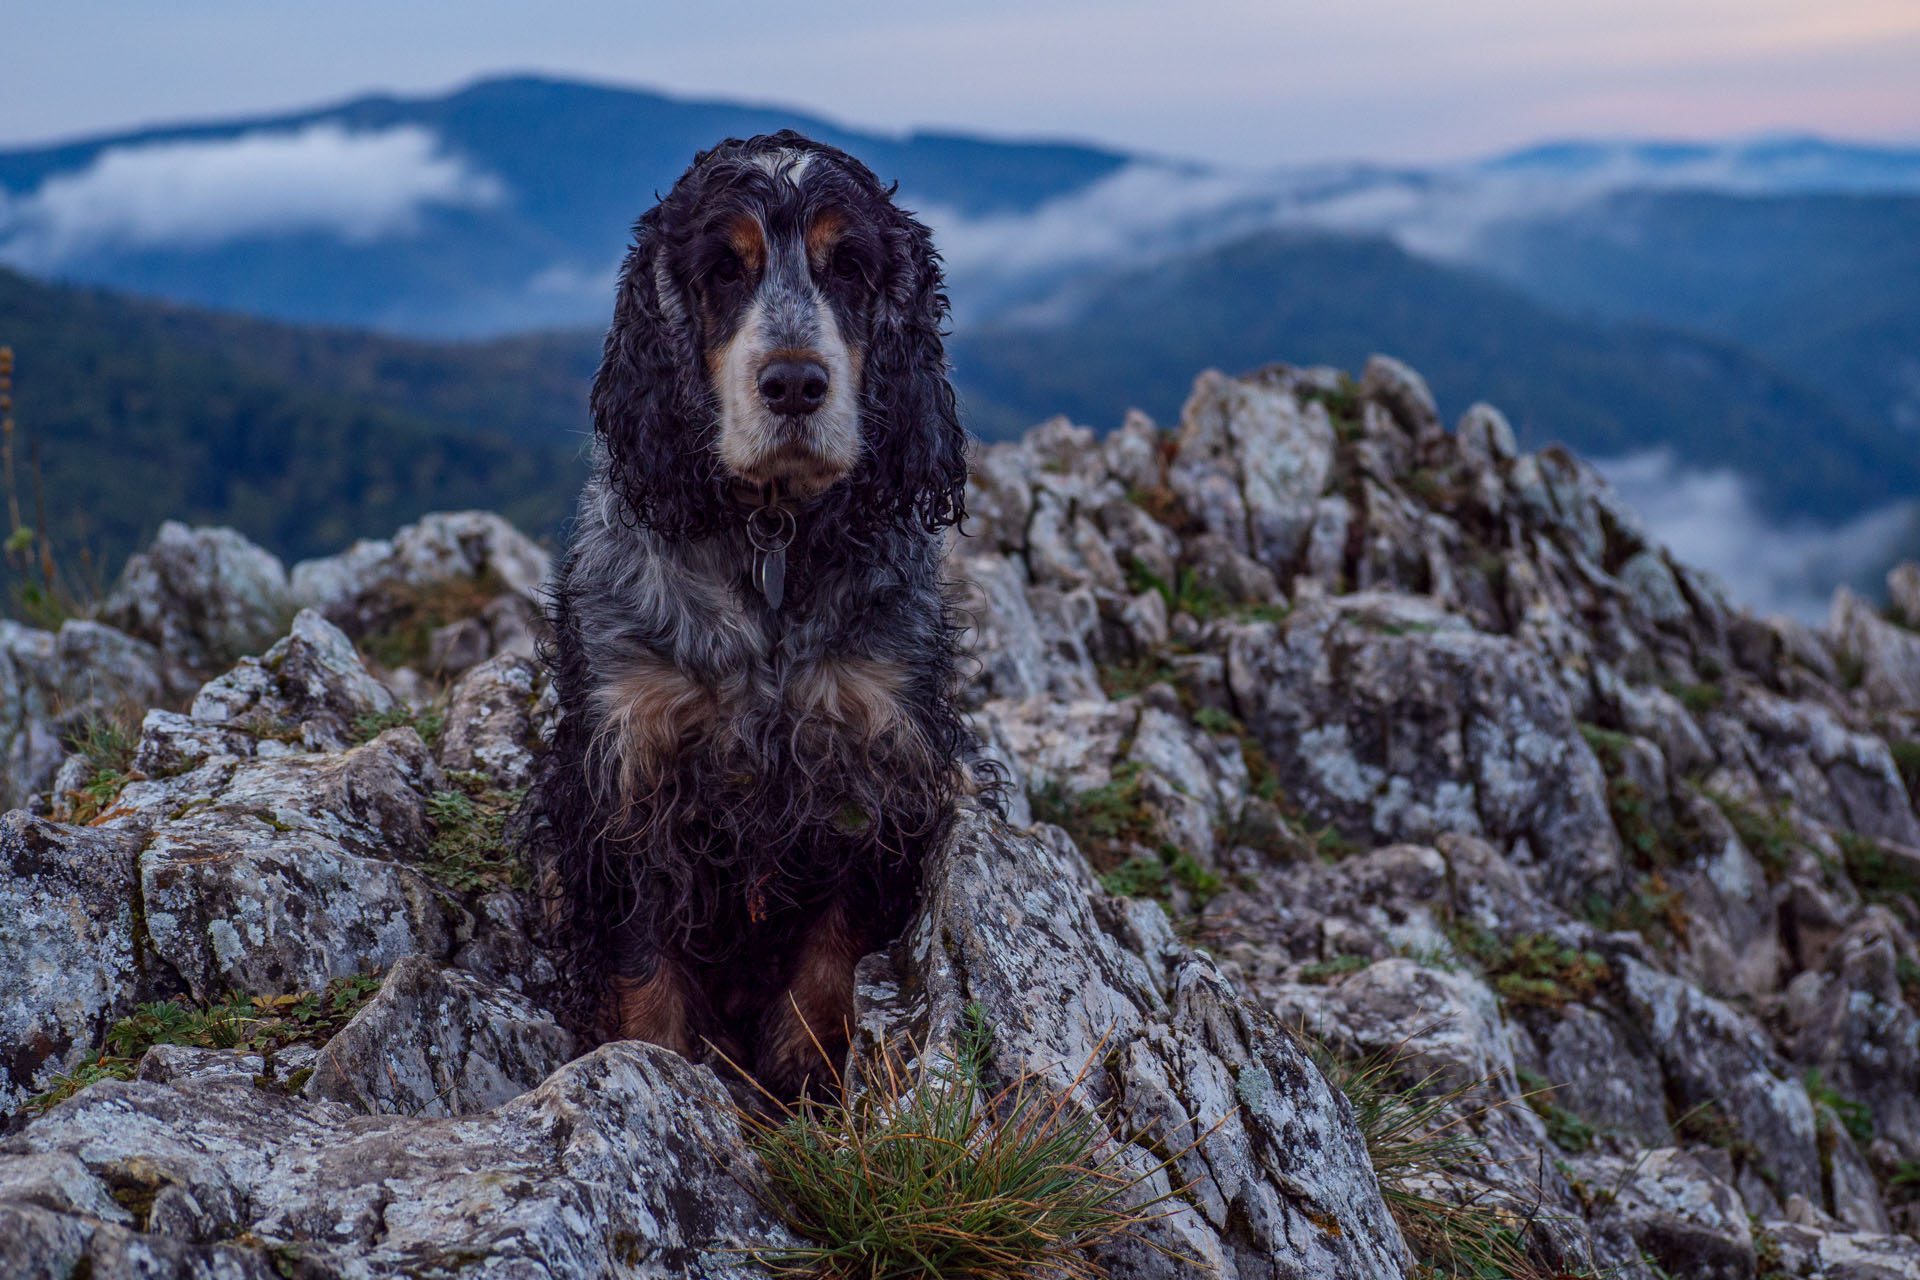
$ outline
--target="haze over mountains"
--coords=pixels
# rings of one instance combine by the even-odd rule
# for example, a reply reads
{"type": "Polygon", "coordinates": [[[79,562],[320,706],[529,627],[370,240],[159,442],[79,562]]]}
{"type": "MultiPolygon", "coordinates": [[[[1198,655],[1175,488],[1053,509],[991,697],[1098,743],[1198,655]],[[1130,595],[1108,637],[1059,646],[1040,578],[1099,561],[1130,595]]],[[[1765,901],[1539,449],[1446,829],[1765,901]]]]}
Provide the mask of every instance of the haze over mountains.
{"type": "MultiPolygon", "coordinates": [[[[1719,569],[1751,600],[1805,610],[1836,578],[1862,577],[1916,534],[1911,505],[1920,493],[1920,151],[1793,138],[1724,145],[1566,143],[1439,171],[1336,164],[1276,172],[1235,172],[1072,144],[1002,142],[940,134],[876,137],[782,108],[677,100],[625,89],[516,77],[429,99],[368,98],[322,110],[166,128],[0,154],[0,263],[32,276],[309,325],[378,330],[387,339],[198,317],[16,281],[0,291],[0,340],[22,349],[22,401],[74,456],[127,437],[141,397],[99,399],[75,413],[34,395],[32,314],[64,316],[42,388],[67,387],[130,325],[158,370],[211,359],[285,414],[386,413],[408,439],[468,434],[523,451],[512,498],[567,488],[566,465],[534,484],[524,467],[578,449],[586,379],[631,219],[714,139],[790,125],[860,154],[934,225],[951,269],[957,373],[977,431],[1003,437],[1054,411],[1109,429],[1130,404],[1170,421],[1198,367],[1246,368],[1275,359],[1358,367],[1374,349],[1400,354],[1428,373],[1449,417],[1481,397],[1505,409],[1529,445],[1558,441],[1623,464],[1616,474],[1684,534],[1704,504],[1720,514],[1704,529],[1728,545],[1676,548],[1719,569]],[[502,338],[486,349],[435,343],[502,338]]],[[[308,554],[341,524],[288,518],[287,507],[386,501],[395,520],[449,500],[429,466],[341,495],[334,469],[293,460],[273,490],[274,523],[241,502],[231,518],[284,553],[308,554]]],[[[166,513],[135,504],[92,521],[112,551],[166,513]]],[[[166,428],[142,418],[155,469],[167,466],[169,432],[194,431],[195,412],[176,405],[166,428]]],[[[223,510],[218,474],[198,480],[202,519],[223,510]]],[[[456,466],[447,484],[485,499],[483,474],[456,466]]],[[[206,469],[240,465],[225,448],[203,452],[206,469]]],[[[251,430],[243,412],[225,428],[238,441],[251,430]]]]}

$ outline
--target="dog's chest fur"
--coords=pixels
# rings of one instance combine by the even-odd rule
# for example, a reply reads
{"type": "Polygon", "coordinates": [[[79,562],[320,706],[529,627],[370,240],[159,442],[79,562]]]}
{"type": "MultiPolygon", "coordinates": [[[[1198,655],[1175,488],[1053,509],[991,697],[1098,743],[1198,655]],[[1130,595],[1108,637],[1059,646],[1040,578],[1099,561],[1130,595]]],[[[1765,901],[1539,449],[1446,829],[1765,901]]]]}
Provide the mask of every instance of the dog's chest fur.
{"type": "Polygon", "coordinates": [[[914,671],[905,655],[921,650],[912,631],[926,627],[921,592],[938,589],[931,572],[936,550],[929,544],[901,561],[835,567],[816,580],[799,582],[785,610],[771,611],[750,587],[750,552],[740,541],[720,537],[673,545],[615,525],[604,560],[577,562],[574,574],[598,578],[596,591],[576,593],[596,742],[610,761],[620,809],[636,823],[691,818],[753,796],[755,813],[767,811],[766,790],[784,787],[788,793],[775,808],[795,834],[825,830],[849,837],[879,817],[874,807],[902,801],[902,779],[935,777],[941,772],[909,694],[915,682],[944,673],[914,671]]]}

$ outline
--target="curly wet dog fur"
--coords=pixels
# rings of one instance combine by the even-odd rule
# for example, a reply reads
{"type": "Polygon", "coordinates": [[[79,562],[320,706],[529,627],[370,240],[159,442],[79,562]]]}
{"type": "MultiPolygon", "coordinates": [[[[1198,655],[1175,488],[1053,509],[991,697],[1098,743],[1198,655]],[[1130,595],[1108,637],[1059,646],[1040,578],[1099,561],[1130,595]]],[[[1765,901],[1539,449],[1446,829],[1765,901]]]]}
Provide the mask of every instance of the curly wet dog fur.
{"type": "Polygon", "coordinates": [[[554,891],[578,1024],[602,1037],[644,1038],[694,1056],[718,1050],[786,1097],[818,1084],[844,1046],[857,958],[899,931],[913,905],[922,857],[947,832],[972,740],[953,705],[956,623],[941,572],[940,532],[961,519],[967,456],[940,336],[947,305],[931,236],[856,159],[790,132],[722,144],[702,156],[635,228],[592,396],[595,460],[551,599],[551,667],[562,716],[532,799],[534,857],[554,891]],[[784,599],[775,608],[759,584],[748,519],[770,501],[793,517],[784,599]]]}

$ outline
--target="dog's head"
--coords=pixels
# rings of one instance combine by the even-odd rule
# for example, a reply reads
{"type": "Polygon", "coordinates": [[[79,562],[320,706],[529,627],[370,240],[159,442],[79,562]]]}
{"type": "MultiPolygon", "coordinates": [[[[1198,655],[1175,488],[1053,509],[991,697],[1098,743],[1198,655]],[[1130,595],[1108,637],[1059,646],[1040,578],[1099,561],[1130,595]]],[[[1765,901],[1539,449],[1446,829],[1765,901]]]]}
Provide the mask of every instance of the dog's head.
{"type": "Polygon", "coordinates": [[[860,525],[889,518],[937,528],[959,519],[966,447],[947,377],[940,332],[947,306],[927,229],[898,207],[869,169],[842,151],[784,132],[721,145],[700,155],[664,199],[640,219],[619,283],[615,315],[593,391],[594,424],[634,518],[669,536],[695,536],[737,521],[770,490],[860,525]]]}

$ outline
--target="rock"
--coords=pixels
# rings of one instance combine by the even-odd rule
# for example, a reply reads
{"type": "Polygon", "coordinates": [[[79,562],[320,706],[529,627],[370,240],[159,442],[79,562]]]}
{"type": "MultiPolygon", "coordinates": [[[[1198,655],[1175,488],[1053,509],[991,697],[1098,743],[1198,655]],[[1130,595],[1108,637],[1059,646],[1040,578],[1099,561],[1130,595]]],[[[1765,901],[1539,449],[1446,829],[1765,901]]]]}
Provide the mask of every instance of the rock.
{"type": "Polygon", "coordinates": [[[1608,891],[1620,874],[1620,849],[1606,806],[1604,777],[1575,726],[1572,708],[1532,652],[1505,639],[1474,632],[1464,621],[1414,599],[1372,593],[1303,604],[1283,623],[1240,625],[1229,642],[1228,675],[1236,705],[1277,769],[1283,789],[1315,824],[1332,823],[1351,839],[1430,841],[1444,831],[1482,835],[1509,846],[1525,845],[1524,859],[1543,861],[1560,901],[1578,903],[1589,891],[1608,891]]]}
{"type": "Polygon", "coordinates": [[[168,700],[175,691],[173,667],[150,645],[95,622],[70,619],[55,633],[0,619],[0,807],[18,807],[35,793],[47,789],[68,753],[67,744],[96,723],[113,724],[137,718],[141,708],[168,700]]]}
{"type": "Polygon", "coordinates": [[[1780,1195],[1801,1194],[1818,1200],[1821,1193],[1821,1174],[1813,1109],[1799,1078],[1776,1053],[1763,1030],[1750,1019],[1677,978],[1657,972],[1632,959],[1619,958],[1627,1007],[1638,1021],[1665,1080],[1665,1093],[1678,1111],[1693,1118],[1693,1128],[1723,1143],[1737,1142],[1746,1168],[1767,1170],[1762,1179],[1780,1195]]]}
{"type": "Polygon", "coordinates": [[[1858,664],[1860,688],[1879,709],[1920,708],[1920,631],[1910,630],[1887,621],[1851,591],[1842,588],[1835,592],[1828,631],[1837,650],[1858,664]]]}
{"type": "Polygon", "coordinates": [[[167,520],[148,549],[131,557],[100,611],[100,620],[157,647],[172,659],[198,670],[209,670],[265,648],[279,633],[296,607],[282,562],[229,528],[193,528],[167,520]]]}
{"type": "Polygon", "coordinates": [[[432,513],[398,531],[391,540],[360,541],[340,555],[296,563],[290,577],[291,594],[301,607],[314,609],[358,638],[376,629],[405,597],[457,582],[491,582],[499,590],[533,598],[549,572],[550,556],[506,521],[487,511],[432,513]]]}
{"type": "Polygon", "coordinates": [[[499,1105],[532,1089],[578,1052],[575,1038],[519,994],[492,987],[470,974],[442,968],[421,956],[400,959],[386,976],[380,990],[328,1044],[303,1092],[312,1100],[328,1099],[370,1114],[441,1116],[470,1114],[499,1105]]]}
{"type": "Polygon", "coordinates": [[[1638,1247],[1672,1275],[1694,1280],[1745,1280],[1754,1275],[1756,1256],[1745,1207],[1737,1192],[1684,1150],[1662,1146],[1631,1162],[1617,1157],[1595,1156],[1579,1162],[1582,1180],[1592,1187],[1619,1190],[1603,1213],[1624,1227],[1638,1247]]]}
{"type": "MultiPolygon", "coordinates": [[[[967,812],[946,856],[931,866],[919,920],[892,953],[862,962],[858,1017],[863,1036],[876,1043],[914,1043],[931,1052],[951,1042],[966,1006],[977,1003],[992,1030],[991,1071],[1005,1081],[1032,1071],[1054,1089],[1071,1089],[1084,1105],[1109,1103],[1116,1142],[1147,1129],[1155,1146],[1124,1146],[1127,1167],[1146,1172],[1174,1150],[1171,1176],[1193,1188],[1140,1230],[1143,1239],[1239,1277],[1398,1275],[1406,1257],[1347,1107],[1277,1020],[1234,996],[1212,964],[1179,946],[1157,907],[1105,899],[1072,849],[1021,836],[976,812],[967,812]]],[[[1097,1249],[1095,1257],[1121,1279],[1190,1275],[1190,1266],[1129,1241],[1097,1249]]],[[[1161,1192],[1168,1174],[1154,1173],[1147,1186],[1161,1192]]]]}
{"type": "Polygon", "coordinates": [[[95,1045],[108,1024],[148,996],[138,924],[137,839],[125,833],[75,828],[15,812],[0,820],[0,971],[0,1117],[17,1111],[21,1103],[50,1086],[53,1074],[73,1068],[95,1045]]]}
{"type": "Polygon", "coordinates": [[[1920,562],[1907,561],[1889,570],[1886,580],[1890,610],[1894,620],[1913,630],[1920,631],[1920,562]]]}
{"type": "Polygon", "coordinates": [[[503,790],[521,790],[531,783],[533,763],[533,707],[545,683],[532,661],[524,657],[502,654],[470,670],[449,690],[442,734],[436,748],[437,758],[443,769],[477,771],[485,774],[492,785],[503,790]]]}
{"type": "Polygon", "coordinates": [[[560,1069],[539,1088],[492,1111],[456,1118],[369,1116],[238,1082],[105,1082],[82,1093],[0,1146],[0,1212],[13,1220],[0,1234],[0,1269],[9,1274],[275,1276],[283,1263],[313,1275],[461,1274],[549,1278],[610,1274],[718,1278],[760,1275],[746,1250],[783,1247],[790,1240],[746,1189],[752,1177],[728,1097],[712,1074],[652,1045],[610,1044],[560,1069]],[[86,1212],[108,1198],[111,1187],[136,1207],[126,1227],[86,1212]],[[137,1271],[125,1258],[131,1244],[162,1260],[160,1266],[137,1271]],[[64,1198],[32,1197],[14,1189],[55,1180],[64,1198]]]}
{"type": "Polygon", "coordinates": [[[1383,405],[1408,434],[1418,437],[1439,430],[1439,415],[1434,398],[1424,379],[1407,365],[1388,356],[1376,354],[1369,357],[1362,374],[1359,389],[1362,396],[1383,405]]]}
{"type": "Polygon", "coordinates": [[[339,750],[356,740],[356,722],[395,709],[393,695],[367,672],[348,637],[311,610],[303,609],[295,618],[290,633],[258,659],[245,659],[235,668],[205,685],[193,701],[189,717],[197,724],[243,731],[253,736],[297,743],[306,750],[339,750]]]}

